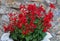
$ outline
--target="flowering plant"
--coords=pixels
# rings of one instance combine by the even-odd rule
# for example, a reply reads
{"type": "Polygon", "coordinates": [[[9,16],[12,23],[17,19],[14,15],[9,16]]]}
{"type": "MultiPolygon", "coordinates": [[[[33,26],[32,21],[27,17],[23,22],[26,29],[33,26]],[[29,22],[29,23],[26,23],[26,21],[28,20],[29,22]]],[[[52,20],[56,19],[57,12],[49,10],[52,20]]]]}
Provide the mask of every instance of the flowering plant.
{"type": "Polygon", "coordinates": [[[55,8],[53,4],[50,4],[50,9],[48,13],[46,13],[46,11],[43,6],[44,5],[40,5],[40,7],[38,7],[34,4],[28,4],[30,5],[25,6],[27,5],[20,5],[20,7],[19,11],[20,9],[19,13],[13,14],[14,13],[10,13],[8,14],[9,18],[10,21],[8,25],[4,25],[4,31],[6,32],[10,31],[10,38],[11,38],[15,41],[39,41],[44,40],[42,39],[46,36],[46,32],[48,31],[49,28],[50,30],[51,25],[50,21],[52,20],[53,16],[53,12],[50,10],[55,8]]]}

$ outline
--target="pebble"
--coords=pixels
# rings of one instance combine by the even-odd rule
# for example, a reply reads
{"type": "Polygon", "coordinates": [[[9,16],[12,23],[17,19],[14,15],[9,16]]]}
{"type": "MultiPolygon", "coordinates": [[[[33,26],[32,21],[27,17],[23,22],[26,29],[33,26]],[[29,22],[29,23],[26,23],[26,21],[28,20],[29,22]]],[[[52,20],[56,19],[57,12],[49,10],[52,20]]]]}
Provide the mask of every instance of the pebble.
{"type": "Polygon", "coordinates": [[[60,31],[59,31],[55,34],[60,35],[60,31]]]}

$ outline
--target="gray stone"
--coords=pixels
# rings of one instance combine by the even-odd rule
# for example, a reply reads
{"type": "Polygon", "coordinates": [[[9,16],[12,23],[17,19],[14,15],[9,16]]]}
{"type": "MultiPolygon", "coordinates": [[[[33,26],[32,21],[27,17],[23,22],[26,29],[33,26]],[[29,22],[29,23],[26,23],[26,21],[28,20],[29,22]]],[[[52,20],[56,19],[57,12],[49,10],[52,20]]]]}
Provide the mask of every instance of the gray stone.
{"type": "Polygon", "coordinates": [[[59,31],[55,34],[60,35],[60,31],[59,31]]]}
{"type": "Polygon", "coordinates": [[[60,39],[60,35],[55,36],[59,39],[60,39]]]}

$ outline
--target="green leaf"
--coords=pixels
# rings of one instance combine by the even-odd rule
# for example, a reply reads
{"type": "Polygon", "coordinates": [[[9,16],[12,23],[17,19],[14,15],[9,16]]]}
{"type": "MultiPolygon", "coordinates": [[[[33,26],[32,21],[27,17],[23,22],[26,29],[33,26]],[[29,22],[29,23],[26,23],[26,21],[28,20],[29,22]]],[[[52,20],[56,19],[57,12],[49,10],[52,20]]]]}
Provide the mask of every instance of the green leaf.
{"type": "Polygon", "coordinates": [[[19,28],[19,33],[23,33],[22,32],[19,28]]]}
{"type": "Polygon", "coordinates": [[[39,34],[33,34],[33,38],[36,38],[38,35],[39,34]]]}
{"type": "Polygon", "coordinates": [[[22,34],[19,36],[22,38],[26,37],[22,34]]]}
{"type": "Polygon", "coordinates": [[[45,33],[41,31],[40,32],[39,34],[42,39],[46,36],[46,33],[45,33]]]}
{"type": "Polygon", "coordinates": [[[10,36],[12,39],[17,40],[17,36],[14,34],[10,36]]]}
{"type": "Polygon", "coordinates": [[[42,33],[42,37],[43,39],[46,35],[46,33],[42,33]]]}
{"type": "Polygon", "coordinates": [[[37,24],[39,21],[39,19],[36,19],[34,23],[37,24]]]}
{"type": "Polygon", "coordinates": [[[29,39],[30,38],[26,37],[26,41],[29,41],[29,39]]]}
{"type": "Polygon", "coordinates": [[[37,41],[37,39],[33,39],[32,41],[37,41]]]}
{"type": "Polygon", "coordinates": [[[21,39],[20,41],[22,41],[21,39]]]}
{"type": "Polygon", "coordinates": [[[29,41],[33,39],[32,35],[28,35],[24,38],[26,38],[26,41],[29,41]]]}

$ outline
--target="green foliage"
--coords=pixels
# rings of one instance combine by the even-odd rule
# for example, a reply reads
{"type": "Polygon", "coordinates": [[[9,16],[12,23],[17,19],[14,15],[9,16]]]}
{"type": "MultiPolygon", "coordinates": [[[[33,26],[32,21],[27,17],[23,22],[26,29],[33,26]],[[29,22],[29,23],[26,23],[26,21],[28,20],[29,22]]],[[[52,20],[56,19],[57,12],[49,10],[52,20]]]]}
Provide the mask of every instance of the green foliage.
{"type": "Polygon", "coordinates": [[[16,30],[10,34],[10,38],[14,39],[16,41],[40,41],[45,37],[46,33],[42,32],[42,29],[35,29],[35,30],[32,34],[32,32],[27,35],[23,35],[21,30],[16,27],[16,30]]]}
{"type": "MultiPolygon", "coordinates": [[[[22,30],[21,30],[17,27],[15,27],[15,31],[10,34],[10,38],[14,39],[16,41],[39,41],[43,40],[46,35],[46,33],[41,31],[43,30],[43,28],[44,28],[42,23],[41,20],[43,19],[36,19],[34,22],[35,25],[36,23],[37,27],[34,31],[35,32],[28,33],[30,34],[24,35],[22,34],[22,30]],[[41,28],[41,27],[42,27],[42,28],[41,28]]],[[[25,28],[24,25],[21,27],[25,28]]]]}

